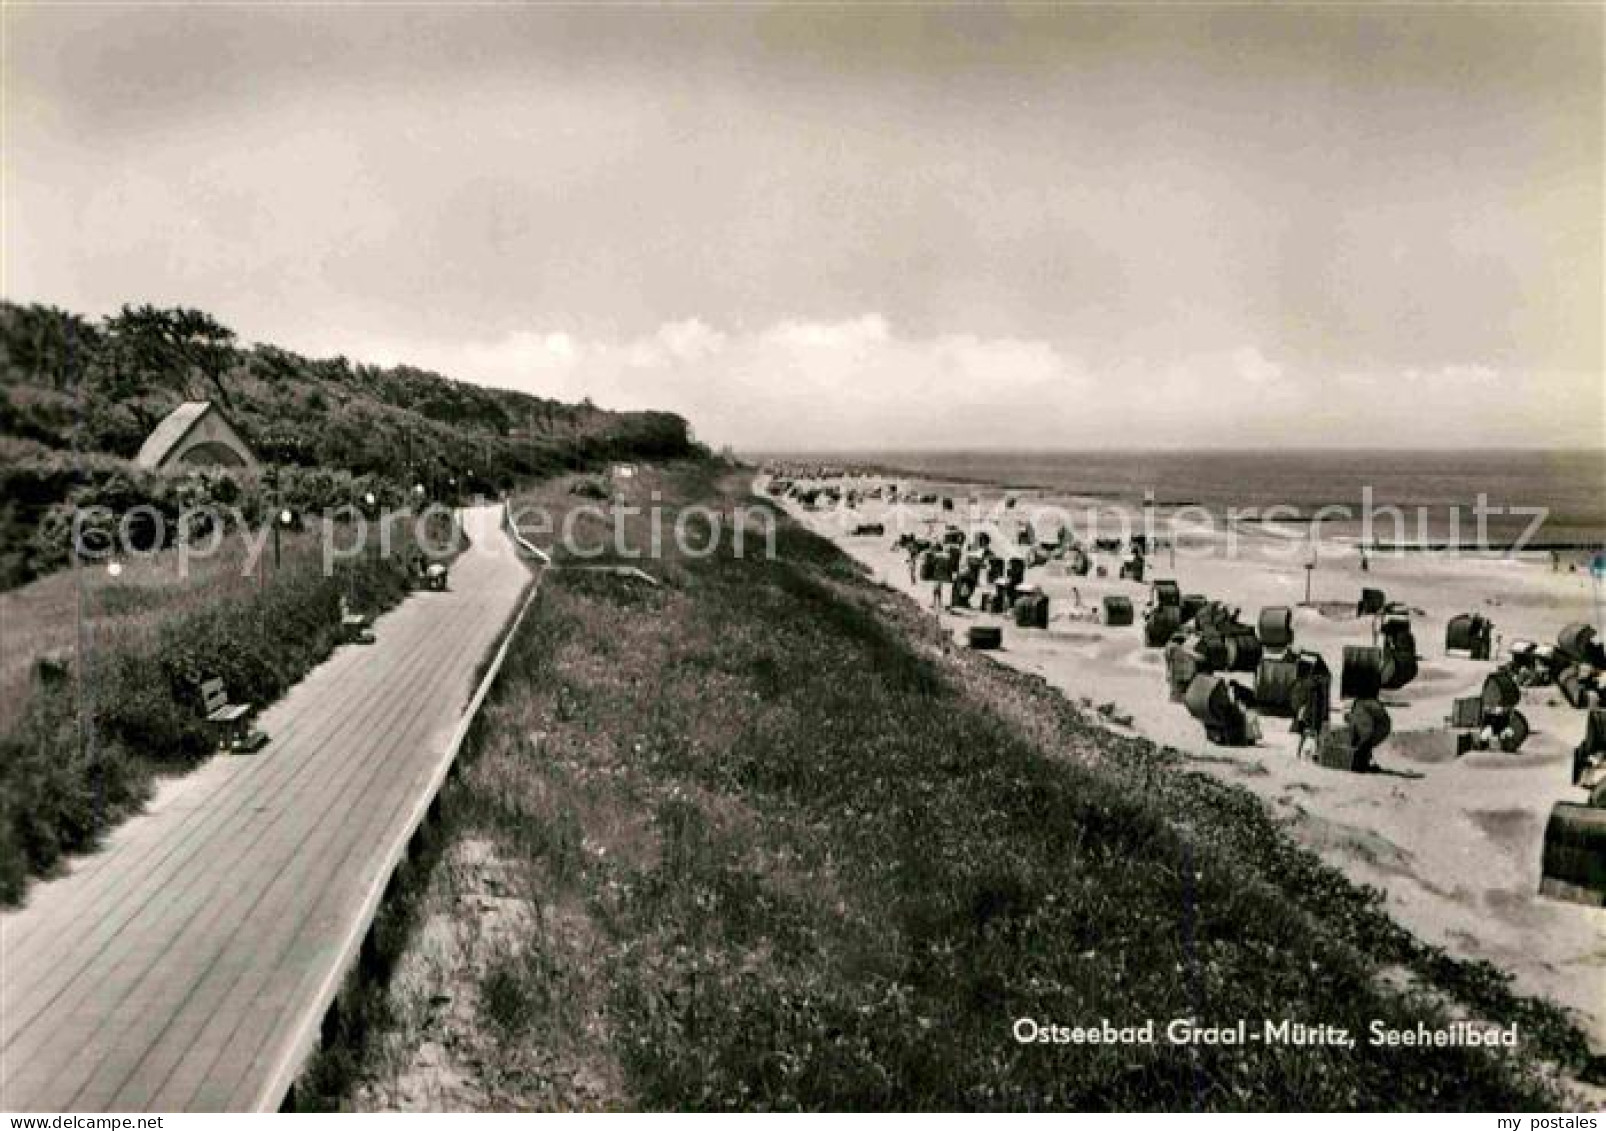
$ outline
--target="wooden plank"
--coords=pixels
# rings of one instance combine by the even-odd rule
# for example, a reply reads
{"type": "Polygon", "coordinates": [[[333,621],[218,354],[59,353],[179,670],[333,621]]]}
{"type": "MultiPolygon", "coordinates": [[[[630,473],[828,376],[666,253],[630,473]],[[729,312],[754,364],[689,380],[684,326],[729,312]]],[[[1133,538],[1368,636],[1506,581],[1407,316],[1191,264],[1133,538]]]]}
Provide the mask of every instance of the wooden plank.
{"type": "Polygon", "coordinates": [[[328,1000],[348,970],[392,869],[442,781],[466,727],[465,702],[479,703],[473,674],[518,606],[531,577],[499,527],[500,508],[485,507],[469,514],[474,546],[454,565],[450,590],[417,594],[375,622],[376,644],[344,647],[260,718],[272,742],[252,759],[221,756],[165,788],[148,811],[115,831],[106,847],[60,879],[37,885],[27,906],[0,916],[0,1107],[10,1110],[203,1110],[276,1107],[309,1049],[328,1000]]]}

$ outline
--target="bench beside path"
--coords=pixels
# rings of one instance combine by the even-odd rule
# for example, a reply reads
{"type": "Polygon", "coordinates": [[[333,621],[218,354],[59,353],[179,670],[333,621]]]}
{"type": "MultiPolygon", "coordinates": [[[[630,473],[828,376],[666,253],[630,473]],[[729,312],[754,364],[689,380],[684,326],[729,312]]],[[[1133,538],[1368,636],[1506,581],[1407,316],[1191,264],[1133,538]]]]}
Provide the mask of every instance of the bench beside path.
{"type": "Polygon", "coordinates": [[[324,1011],[354,959],[385,883],[450,766],[482,663],[518,609],[533,577],[500,525],[500,506],[468,508],[464,520],[474,545],[453,564],[448,591],[417,593],[375,621],[376,644],[342,647],[258,719],[271,741],[253,756],[218,755],[186,776],[164,783],[148,810],[114,830],[101,850],[74,862],[69,875],[33,886],[26,907],[0,915],[0,1109],[15,1111],[273,1110],[279,1106],[316,1037],[324,1011]]]}

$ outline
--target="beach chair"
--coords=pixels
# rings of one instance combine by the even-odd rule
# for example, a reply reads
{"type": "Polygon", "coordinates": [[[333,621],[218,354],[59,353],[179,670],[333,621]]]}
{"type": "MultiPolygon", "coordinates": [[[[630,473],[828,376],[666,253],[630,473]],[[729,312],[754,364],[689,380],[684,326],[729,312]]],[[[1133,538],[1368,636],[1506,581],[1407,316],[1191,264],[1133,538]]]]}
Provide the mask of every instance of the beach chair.
{"type": "Polygon", "coordinates": [[[996,625],[972,625],[967,630],[967,646],[974,650],[993,650],[1001,647],[1003,638],[1003,631],[1001,627],[996,625]]]}
{"type": "Polygon", "coordinates": [[[1208,741],[1215,745],[1228,746],[1243,746],[1250,744],[1250,729],[1243,703],[1249,696],[1243,694],[1243,690],[1230,681],[1214,675],[1200,674],[1191,681],[1184,696],[1184,703],[1190,714],[1203,725],[1208,741]]]}
{"type": "Polygon", "coordinates": [[[1328,728],[1322,732],[1317,751],[1317,763],[1325,768],[1347,771],[1357,771],[1362,768],[1358,763],[1352,734],[1347,724],[1339,724],[1328,728]]]}
{"type": "Polygon", "coordinates": [[[1372,754],[1391,732],[1392,724],[1387,711],[1375,698],[1361,698],[1353,703],[1344,723],[1330,728],[1324,733],[1318,748],[1318,761],[1323,767],[1354,772],[1368,772],[1372,767],[1372,754]]]}
{"type": "Polygon", "coordinates": [[[1157,579],[1152,583],[1150,603],[1152,607],[1175,607],[1179,609],[1179,621],[1182,601],[1182,594],[1177,582],[1173,580],[1157,579]]]}
{"type": "Polygon", "coordinates": [[[1445,651],[1447,655],[1456,652],[1465,652],[1472,660],[1489,660],[1493,626],[1489,620],[1478,614],[1460,614],[1451,618],[1446,627],[1445,651]]]}
{"type": "Polygon", "coordinates": [[[1296,708],[1295,690],[1298,679],[1298,659],[1294,656],[1285,654],[1278,656],[1264,656],[1257,667],[1254,689],[1257,708],[1262,714],[1276,717],[1293,718],[1296,708]]]}
{"type": "Polygon", "coordinates": [[[1592,788],[1596,783],[1595,778],[1602,777],[1606,767],[1606,709],[1591,709],[1587,718],[1584,737],[1574,750],[1572,776],[1573,784],[1592,788]]]}
{"type": "Polygon", "coordinates": [[[207,723],[214,728],[219,747],[237,753],[253,753],[265,746],[269,740],[265,733],[251,728],[250,723],[254,710],[250,705],[230,702],[223,679],[211,678],[203,681],[201,686],[203,709],[207,723]]]}
{"type": "Polygon", "coordinates": [[[1170,700],[1174,702],[1184,702],[1187,688],[1199,671],[1197,660],[1181,636],[1176,636],[1166,645],[1165,659],[1170,700]]]}
{"type": "Polygon", "coordinates": [[[1507,753],[1516,753],[1522,746],[1532,731],[1524,714],[1519,709],[1513,709],[1500,721],[1494,736],[1494,741],[1501,751],[1507,753]]]}
{"type": "Polygon", "coordinates": [[[1123,595],[1113,594],[1104,596],[1102,603],[1102,623],[1108,626],[1127,626],[1134,623],[1134,611],[1131,599],[1123,595]]]}
{"type": "Polygon", "coordinates": [[[1264,651],[1258,636],[1249,628],[1239,625],[1223,636],[1226,647],[1226,670],[1247,673],[1253,673],[1257,670],[1264,651]]]}
{"type": "Polygon", "coordinates": [[[1500,715],[1517,706],[1521,700],[1521,688],[1509,672],[1502,670],[1497,670],[1486,677],[1480,695],[1483,716],[1500,715]]]}
{"type": "Polygon", "coordinates": [[[963,573],[951,584],[949,608],[969,608],[971,598],[975,590],[975,582],[969,575],[963,573]]]}
{"type": "Polygon", "coordinates": [[[1568,705],[1576,709],[1589,710],[1600,704],[1600,692],[1597,672],[1587,665],[1573,664],[1562,670],[1555,680],[1556,685],[1568,705]]]}
{"type": "Polygon", "coordinates": [[[1598,907],[1606,906],[1606,809],[1561,801],[1553,807],[1546,826],[1542,852],[1540,893],[1550,898],[1598,907]]]}
{"type": "Polygon", "coordinates": [[[1450,727],[1454,729],[1475,729],[1483,726],[1484,716],[1484,703],[1481,696],[1468,696],[1453,700],[1449,722],[1450,727]]]}
{"type": "Polygon", "coordinates": [[[1229,670],[1232,651],[1225,636],[1213,631],[1199,633],[1193,642],[1193,648],[1200,670],[1204,672],[1223,672],[1229,670]]]}
{"type": "Polygon", "coordinates": [[[1144,623],[1145,646],[1150,647],[1160,647],[1166,644],[1181,626],[1180,607],[1173,604],[1158,604],[1150,607],[1144,623]]]}
{"type": "Polygon", "coordinates": [[[1592,625],[1585,622],[1575,622],[1564,627],[1558,635],[1557,648],[1563,657],[1575,664],[1597,665],[1606,657],[1602,657],[1600,647],[1595,641],[1595,631],[1592,625]]]}
{"type": "Polygon", "coordinates": [[[1458,698],[1453,701],[1448,721],[1450,730],[1457,733],[1454,740],[1456,756],[1475,750],[1498,749],[1506,753],[1516,753],[1531,734],[1530,724],[1511,698],[1503,680],[1490,685],[1486,680],[1485,695],[1458,698]]]}
{"type": "Polygon", "coordinates": [[[1383,686],[1383,651],[1379,648],[1368,646],[1346,646],[1343,650],[1340,684],[1340,697],[1344,699],[1375,699],[1383,686]]]}
{"type": "Polygon", "coordinates": [[[1380,687],[1384,690],[1399,690],[1413,681],[1419,672],[1419,662],[1414,654],[1398,652],[1385,648],[1380,673],[1380,687]]]}
{"type": "Polygon", "coordinates": [[[1524,678],[1526,671],[1534,666],[1537,647],[1536,643],[1530,640],[1518,639],[1510,642],[1508,646],[1508,658],[1503,666],[1512,672],[1519,679],[1524,678]]]}
{"type": "Polygon", "coordinates": [[[1271,650],[1285,650],[1293,644],[1292,610],[1286,606],[1272,606],[1261,609],[1257,623],[1257,632],[1263,648],[1271,650]]]}
{"type": "Polygon", "coordinates": [[[1014,620],[1017,627],[1047,630],[1049,618],[1049,601],[1047,595],[1035,590],[1025,590],[1018,594],[1013,607],[1014,620]]]}

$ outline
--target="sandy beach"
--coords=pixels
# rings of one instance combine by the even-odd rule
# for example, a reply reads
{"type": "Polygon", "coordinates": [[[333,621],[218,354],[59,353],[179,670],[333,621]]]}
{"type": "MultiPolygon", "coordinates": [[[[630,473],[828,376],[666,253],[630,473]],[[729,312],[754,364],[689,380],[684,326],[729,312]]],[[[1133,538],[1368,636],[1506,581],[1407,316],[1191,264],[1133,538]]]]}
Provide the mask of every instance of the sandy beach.
{"type": "MultiPolygon", "coordinates": [[[[1119,554],[1094,553],[1107,576],[1074,576],[1057,560],[1028,570],[1026,581],[1050,597],[1048,630],[1017,629],[1010,619],[970,610],[936,612],[960,643],[971,624],[1004,625],[999,661],[1041,675],[1071,698],[1131,720],[1131,730],[1184,752],[1199,769],[1250,789],[1284,820],[1290,832],[1353,880],[1380,889],[1396,919],[1425,940],[1463,958],[1484,959],[1511,973],[1521,991],[1547,997],[1575,1011],[1598,1053],[1606,1048],[1606,911],[1539,896],[1543,828],[1555,801],[1584,801],[1584,791],[1569,784],[1571,751],[1583,735],[1586,713],[1568,706],[1553,686],[1524,689],[1521,709],[1534,729],[1519,753],[1475,752],[1456,757],[1441,735],[1454,698],[1476,693],[1495,664],[1445,654],[1445,623],[1459,613],[1481,613],[1495,622],[1497,657],[1513,639],[1552,642],[1567,622],[1597,620],[1588,570],[1553,569],[1548,555],[1452,555],[1434,552],[1372,557],[1365,571],[1354,543],[1321,542],[1309,580],[1312,606],[1303,608],[1310,550],[1257,526],[1228,532],[1197,530],[1151,557],[1145,582],[1118,579],[1119,554]],[[1296,646],[1322,652],[1337,678],[1343,646],[1372,643],[1372,620],[1353,615],[1363,585],[1413,608],[1413,628],[1422,660],[1418,678],[1399,691],[1383,693],[1394,731],[1376,755],[1377,773],[1338,772],[1294,757],[1296,738],[1285,719],[1263,717],[1263,738],[1251,748],[1214,747],[1182,705],[1169,701],[1161,649],[1144,647],[1140,612],[1152,581],[1162,577],[1240,608],[1249,625],[1265,605],[1293,605],[1296,646]],[[1091,616],[1107,593],[1128,595],[1140,616],[1132,626],[1106,627],[1091,616]]],[[[955,510],[866,497],[853,509],[806,509],[794,499],[781,500],[794,516],[841,546],[881,581],[932,608],[932,583],[912,580],[907,555],[892,544],[901,530],[923,536],[949,522],[965,525],[974,507],[1006,557],[1022,517],[1056,507],[1075,514],[1093,501],[1039,491],[1009,491],[1015,506],[1005,510],[1002,489],[903,480],[906,491],[951,496],[955,510]],[[883,523],[883,534],[853,534],[855,525],[883,523]]],[[[871,488],[889,479],[835,480],[836,485],[871,488]]]]}

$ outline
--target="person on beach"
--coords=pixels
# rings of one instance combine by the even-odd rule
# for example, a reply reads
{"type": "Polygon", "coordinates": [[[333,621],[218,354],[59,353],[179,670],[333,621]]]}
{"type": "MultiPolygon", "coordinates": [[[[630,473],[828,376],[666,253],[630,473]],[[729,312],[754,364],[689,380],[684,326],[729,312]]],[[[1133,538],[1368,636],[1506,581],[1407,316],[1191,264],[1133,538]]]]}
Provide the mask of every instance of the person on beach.
{"type": "Polygon", "coordinates": [[[1298,680],[1295,690],[1296,700],[1295,727],[1298,737],[1295,752],[1296,761],[1305,757],[1306,743],[1310,742],[1312,758],[1319,753],[1321,735],[1326,726],[1330,708],[1328,678],[1320,671],[1312,671],[1298,680]]]}
{"type": "Polygon", "coordinates": [[[1255,705],[1253,694],[1249,689],[1233,683],[1232,688],[1233,697],[1240,713],[1243,744],[1249,746],[1258,745],[1264,735],[1255,705]]]}
{"type": "Polygon", "coordinates": [[[1315,734],[1309,724],[1306,704],[1302,702],[1296,710],[1295,722],[1294,726],[1298,737],[1294,754],[1296,761],[1304,760],[1307,741],[1313,742],[1313,754],[1319,746],[1319,735],[1315,734]]]}

